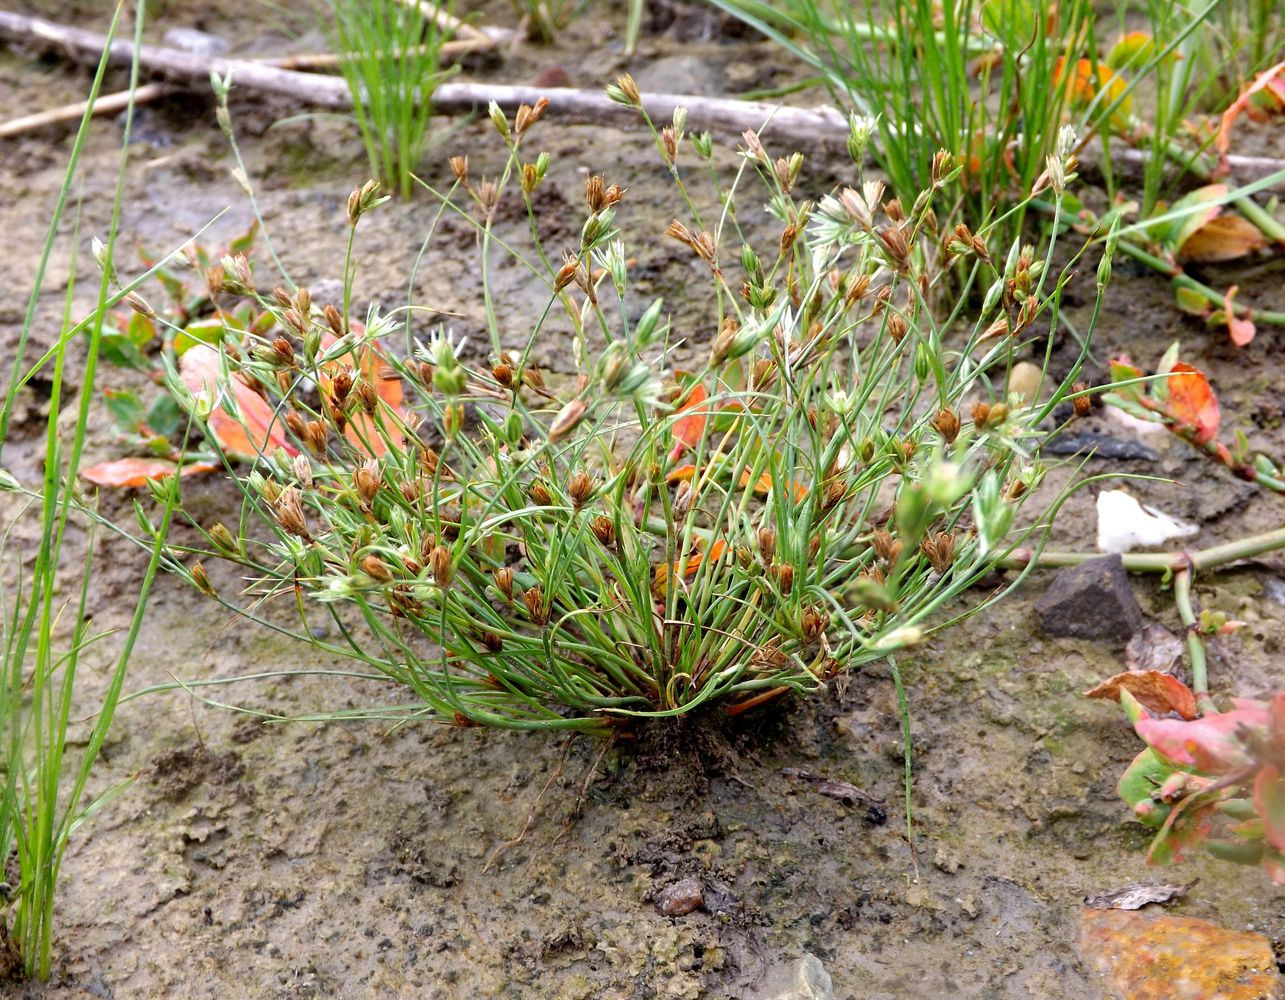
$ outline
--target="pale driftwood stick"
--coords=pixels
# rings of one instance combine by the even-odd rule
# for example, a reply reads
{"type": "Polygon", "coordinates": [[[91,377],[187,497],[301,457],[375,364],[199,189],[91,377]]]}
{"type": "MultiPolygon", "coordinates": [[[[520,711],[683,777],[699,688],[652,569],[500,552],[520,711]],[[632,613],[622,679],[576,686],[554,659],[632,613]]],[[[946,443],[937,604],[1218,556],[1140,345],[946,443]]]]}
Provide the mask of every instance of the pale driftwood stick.
{"type": "MultiPolygon", "coordinates": [[[[846,118],[833,108],[803,109],[693,95],[644,94],[645,109],[656,120],[668,120],[677,106],[687,107],[689,128],[741,131],[762,126],[770,119],[770,134],[776,139],[813,147],[820,143],[842,143],[846,136],[846,118]]],[[[173,80],[206,81],[212,71],[222,76],[231,72],[234,87],[285,96],[317,107],[340,109],[352,107],[348,87],[342,79],[281,69],[256,61],[201,57],[165,46],[143,45],[138,53],[141,68],[173,80]]],[[[532,104],[543,95],[551,101],[547,114],[566,120],[600,124],[637,122],[637,112],[610,101],[602,91],[463,83],[444,83],[433,94],[434,107],[441,113],[463,113],[486,107],[492,100],[511,115],[521,103],[532,104]]],[[[26,42],[42,42],[81,56],[98,57],[107,39],[99,34],[33,17],[0,11],[0,37],[26,42]]],[[[133,45],[126,39],[116,39],[111,43],[110,61],[127,65],[133,58],[133,45]]]]}
{"type": "MultiPolygon", "coordinates": [[[[80,120],[90,106],[90,101],[80,101],[11,120],[0,125],[0,139],[6,139],[53,124],[80,120]]],[[[91,113],[96,116],[118,112],[126,108],[130,100],[130,91],[124,91],[100,96],[93,104],[91,113]]],[[[174,87],[164,83],[150,83],[135,89],[133,96],[134,104],[142,104],[156,100],[172,92],[174,87]]]]}
{"type": "Polygon", "coordinates": [[[478,29],[449,14],[437,5],[428,6],[421,0],[398,0],[405,6],[433,20],[443,30],[456,35],[462,35],[477,41],[484,41],[488,44],[493,44],[490,38],[478,29]]]}
{"type": "MultiPolygon", "coordinates": [[[[307,71],[334,69],[340,65],[340,55],[333,53],[305,53],[278,57],[257,57],[249,61],[284,69],[307,71]]],[[[478,40],[473,38],[444,42],[438,49],[440,56],[451,57],[477,51],[489,50],[498,44],[494,38],[484,37],[478,40]]],[[[420,54],[427,50],[427,46],[418,46],[409,51],[414,54],[420,54]]]]}
{"type": "MultiPolygon", "coordinates": [[[[847,137],[847,119],[832,107],[801,108],[702,96],[658,93],[643,95],[645,108],[654,120],[667,121],[679,105],[688,109],[688,129],[739,133],[769,123],[766,134],[775,142],[803,149],[841,145],[847,137]]],[[[259,61],[204,58],[176,49],[144,44],[138,57],[142,68],[175,81],[205,81],[212,71],[224,76],[231,71],[234,86],[247,90],[281,95],[312,106],[339,110],[351,108],[351,96],[344,80],[278,68],[259,61]]],[[[465,113],[484,108],[493,101],[511,116],[520,104],[534,104],[542,95],[551,101],[546,115],[566,121],[600,124],[631,124],[637,121],[637,112],[610,101],[602,91],[459,82],[441,84],[433,94],[434,107],[443,114],[465,113]]],[[[25,42],[42,42],[77,55],[98,58],[106,39],[99,34],[33,17],[0,11],[0,37],[25,42]]],[[[1285,161],[1256,157],[1229,157],[1229,162],[1239,179],[1246,181],[1263,177],[1285,167],[1285,161]]],[[[110,50],[112,62],[129,64],[134,48],[127,39],[115,39],[110,50]]],[[[1146,155],[1137,150],[1124,150],[1125,159],[1138,163],[1146,155]]]]}

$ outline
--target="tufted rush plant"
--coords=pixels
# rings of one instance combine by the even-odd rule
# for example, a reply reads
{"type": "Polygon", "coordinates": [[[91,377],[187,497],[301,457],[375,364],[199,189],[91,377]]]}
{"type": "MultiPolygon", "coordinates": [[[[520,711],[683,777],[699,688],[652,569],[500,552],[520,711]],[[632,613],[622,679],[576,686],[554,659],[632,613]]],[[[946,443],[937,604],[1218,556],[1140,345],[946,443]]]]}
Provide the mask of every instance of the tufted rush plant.
{"type": "MultiPolygon", "coordinates": [[[[804,694],[984,609],[1004,590],[975,588],[1012,549],[1040,536],[1059,497],[1023,514],[1046,472],[1038,451],[1060,404],[1075,397],[1075,368],[1061,381],[1049,377],[1034,406],[1007,392],[1012,362],[1055,323],[1064,278],[1050,271],[1051,246],[988,247],[984,233],[937,231],[932,205],[960,166],[942,153],[931,185],[910,206],[884,200],[882,184],[864,177],[813,202],[801,196],[804,157],[770,158],[757,134],[747,132],[733,182],[723,187],[709,135],[685,136],[684,113],[659,128],[643,115],[686,210],[667,230],[708,284],[689,293],[706,311],[688,330],[674,330],[661,300],[638,295],[627,252],[655,232],[623,233],[615,215],[625,190],[591,176],[578,240],[560,255],[539,243],[534,191],[547,180],[548,155],[525,155],[542,104],[508,117],[491,108],[505,157],[498,179],[472,180],[464,157],[452,161],[456,184],[440,194],[444,211],[469,219],[479,232],[490,355],[439,328],[400,357],[390,344],[410,321],[371,310],[360,324],[302,289],[256,292],[248,265],[231,260],[219,294],[250,298],[264,317],[207,351],[202,377],[187,354],[171,370],[170,385],[224,448],[230,420],[254,446],[254,468],[230,464],[259,532],[200,525],[208,546],[170,552],[170,569],[253,618],[266,595],[298,593],[299,637],[319,650],[350,656],[418,695],[419,703],[363,711],[366,716],[599,734],[720,704],[733,714],[790,692],[804,694]],[[546,289],[543,312],[516,330],[496,313],[487,250],[500,245],[546,289]],[[234,600],[216,592],[198,558],[225,557],[249,570],[255,585],[234,600]],[[576,369],[556,377],[531,360],[534,346],[569,337],[576,369]],[[705,218],[688,186],[684,160],[715,180],[719,215],[705,218]],[[497,206],[506,201],[530,216],[530,248],[496,231],[497,206]],[[737,219],[737,205],[762,205],[765,186],[768,224],[737,219]],[[319,617],[329,616],[342,641],[319,640],[319,617]],[[945,276],[966,293],[942,301],[945,276]],[[671,360],[678,353],[697,359],[684,371],[671,360]]],[[[351,234],[380,199],[370,183],[349,200],[351,234]]],[[[641,111],[633,81],[623,78],[609,93],[641,111]]],[[[1070,163],[1051,164],[1057,198],[1070,163]]],[[[1099,272],[1099,292],[1109,278],[1110,254],[1099,272]]]]}

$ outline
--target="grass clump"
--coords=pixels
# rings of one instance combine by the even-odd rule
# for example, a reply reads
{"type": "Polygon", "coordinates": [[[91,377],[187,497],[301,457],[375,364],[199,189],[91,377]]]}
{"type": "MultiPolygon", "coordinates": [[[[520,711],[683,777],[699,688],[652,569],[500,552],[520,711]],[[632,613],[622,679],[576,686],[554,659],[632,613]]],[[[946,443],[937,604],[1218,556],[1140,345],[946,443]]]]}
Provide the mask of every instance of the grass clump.
{"type": "MultiPolygon", "coordinates": [[[[243,613],[274,594],[299,594],[300,637],[322,651],[343,653],[413,691],[421,702],[367,714],[476,725],[605,733],[643,718],[681,715],[719,703],[736,713],[787,692],[806,693],[983,609],[999,594],[969,592],[1002,558],[1043,528],[1022,511],[1046,473],[1038,452],[1058,405],[1073,396],[1072,378],[1048,378],[1037,402],[1008,393],[1013,359],[1056,321],[1063,279],[1050,272],[1051,247],[989,245],[986,231],[939,231],[933,207],[963,168],[949,153],[937,156],[930,185],[905,207],[869,177],[814,201],[802,196],[802,155],[773,159],[749,132],[734,182],[715,191],[720,214],[706,219],[685,182],[681,159],[714,160],[709,136],[685,137],[682,111],[661,129],[646,121],[687,209],[667,230],[708,283],[702,320],[690,339],[679,339],[660,299],[638,298],[627,244],[650,236],[622,232],[616,215],[625,190],[597,175],[587,180],[579,238],[560,255],[542,245],[534,192],[547,181],[548,155],[524,155],[542,103],[509,118],[490,109],[506,155],[500,178],[474,181],[462,156],[442,209],[472,221],[479,234],[489,351],[439,328],[401,358],[390,346],[409,319],[368,311],[363,323],[302,290],[258,292],[242,266],[220,282],[264,311],[250,333],[229,329],[213,356],[217,378],[171,384],[208,421],[215,441],[230,415],[257,440],[257,466],[234,470],[245,494],[246,524],[266,525],[266,535],[207,524],[201,558],[230,558],[255,578],[243,613]],[[500,245],[546,289],[542,307],[523,329],[501,331],[488,252],[500,245]],[[556,377],[533,363],[536,344],[566,337],[575,371],[556,377]],[[531,246],[523,250],[495,230],[500,205],[529,214],[531,246]],[[772,223],[752,233],[736,207],[766,196],[772,223]],[[948,281],[984,290],[981,309],[946,291],[948,281]],[[342,641],[318,640],[317,615],[329,616],[342,641]]],[[[372,184],[349,199],[350,263],[360,221],[380,200],[372,184]]],[[[213,594],[206,572],[177,550],[171,567],[213,594]]],[[[636,89],[626,77],[610,93],[636,105],[636,89]]]]}
{"type": "Polygon", "coordinates": [[[352,94],[354,113],[368,156],[372,173],[405,199],[412,193],[412,173],[421,161],[428,139],[432,113],[432,93],[446,74],[441,69],[439,58],[446,35],[428,9],[450,11],[451,4],[409,4],[396,0],[336,0],[330,9],[333,19],[333,47],[341,55],[340,68],[352,94]]]}

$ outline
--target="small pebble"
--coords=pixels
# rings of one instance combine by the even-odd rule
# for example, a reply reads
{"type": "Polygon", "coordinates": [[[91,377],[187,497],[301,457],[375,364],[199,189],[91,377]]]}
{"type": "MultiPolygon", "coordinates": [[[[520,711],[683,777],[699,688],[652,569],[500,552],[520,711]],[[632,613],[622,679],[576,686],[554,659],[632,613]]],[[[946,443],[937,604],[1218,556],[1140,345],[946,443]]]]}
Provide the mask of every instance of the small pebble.
{"type": "Polygon", "coordinates": [[[673,917],[684,916],[691,913],[702,906],[704,902],[703,886],[700,880],[693,878],[686,878],[661,891],[657,899],[658,910],[664,915],[673,917]]]}

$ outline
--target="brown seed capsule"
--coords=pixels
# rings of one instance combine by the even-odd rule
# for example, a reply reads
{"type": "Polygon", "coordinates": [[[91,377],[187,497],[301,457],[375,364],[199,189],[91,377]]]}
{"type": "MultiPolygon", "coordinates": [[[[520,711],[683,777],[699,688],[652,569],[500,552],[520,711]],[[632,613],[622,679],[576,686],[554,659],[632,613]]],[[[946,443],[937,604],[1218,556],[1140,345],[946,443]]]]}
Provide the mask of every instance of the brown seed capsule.
{"type": "Polygon", "coordinates": [[[511,568],[507,567],[503,567],[495,570],[493,575],[495,584],[497,588],[506,599],[511,600],[513,596],[513,572],[511,568]]]}
{"type": "Polygon", "coordinates": [[[293,299],[289,293],[281,286],[275,286],[272,291],[272,297],[279,307],[285,309],[292,308],[294,304],[293,299]]]}
{"type": "Polygon", "coordinates": [[[595,493],[595,484],[593,478],[586,473],[582,471],[574,474],[571,479],[568,486],[568,493],[572,499],[575,510],[579,511],[595,493]]]}
{"type": "Polygon", "coordinates": [[[590,176],[586,182],[586,200],[592,212],[597,213],[605,207],[605,180],[603,176],[595,174],[590,176]]]}
{"type": "Polygon", "coordinates": [[[680,519],[685,517],[689,511],[694,500],[694,491],[690,481],[682,481],[677,487],[672,506],[673,518],[680,519]]]}
{"type": "Polygon", "coordinates": [[[819,553],[821,541],[820,535],[816,535],[811,538],[808,545],[808,553],[809,559],[815,561],[819,553]]]}
{"type": "Polygon", "coordinates": [[[331,392],[335,402],[341,405],[347,398],[354,385],[354,371],[350,368],[344,368],[335,374],[331,382],[331,392]]]}
{"type": "Polygon", "coordinates": [[[778,564],[773,567],[773,574],[777,581],[780,591],[787,596],[792,590],[794,575],[794,570],[792,566],[788,564],[778,564]]]}
{"type": "Polygon", "coordinates": [[[944,574],[950,567],[954,560],[955,546],[955,538],[953,534],[948,532],[938,532],[927,537],[920,543],[920,549],[933,567],[940,574],[944,574]]]}
{"type": "Polygon", "coordinates": [[[986,426],[990,418],[991,408],[989,404],[985,402],[976,402],[972,408],[972,417],[975,424],[979,426],[986,426]]]}
{"type": "Polygon", "coordinates": [[[551,442],[556,442],[572,431],[580,422],[587,410],[586,404],[582,400],[575,399],[565,404],[548,428],[548,437],[551,442]]]}
{"type": "Polygon", "coordinates": [[[760,554],[765,563],[771,563],[775,555],[777,538],[776,533],[773,529],[765,527],[758,530],[758,544],[760,554]]]}
{"type": "Polygon", "coordinates": [[[882,528],[876,530],[872,536],[872,544],[878,558],[888,565],[892,565],[896,563],[902,551],[902,543],[898,540],[894,539],[888,531],[882,528]]]}
{"type": "Polygon", "coordinates": [[[288,366],[293,365],[295,360],[293,348],[289,341],[284,337],[278,337],[272,343],[272,349],[276,357],[278,364],[288,366]]]}
{"type": "Polygon", "coordinates": [[[360,561],[360,569],[374,580],[383,583],[392,582],[393,576],[387,565],[377,555],[369,554],[360,561]]]}
{"type": "MultiPolygon", "coordinates": [[[[1089,415],[1093,407],[1093,401],[1091,396],[1087,395],[1076,395],[1072,402],[1075,416],[1082,417],[1089,415]]],[[[1083,382],[1077,382],[1073,387],[1073,391],[1078,394],[1087,392],[1088,388],[1087,384],[1083,382]]]]}
{"type": "Polygon", "coordinates": [[[307,421],[298,411],[290,410],[285,414],[285,420],[287,427],[296,438],[303,440],[306,438],[307,430],[307,421]]]}
{"type": "Polygon", "coordinates": [[[630,74],[627,73],[622,75],[617,79],[616,84],[622,94],[632,106],[639,106],[641,103],[641,96],[637,85],[633,78],[630,74]]]}
{"type": "Polygon", "coordinates": [[[894,312],[890,312],[887,318],[887,322],[886,326],[888,334],[893,338],[894,343],[900,344],[907,332],[908,328],[906,320],[898,313],[894,312]]]}
{"type": "Polygon", "coordinates": [[[430,476],[435,476],[439,467],[440,457],[438,453],[430,446],[425,445],[420,448],[419,454],[420,466],[425,473],[430,476]]]}
{"type": "Polygon", "coordinates": [[[336,337],[342,337],[344,334],[344,324],[343,319],[337,308],[332,305],[327,305],[324,310],[324,316],[331,330],[336,337]]]}
{"type": "Polygon", "coordinates": [[[538,584],[522,592],[522,599],[527,611],[528,615],[532,622],[538,626],[546,625],[548,619],[547,612],[544,606],[544,598],[542,587],[538,584]]]}
{"type": "Polygon", "coordinates": [[[450,584],[453,574],[452,554],[450,549],[442,545],[438,545],[431,552],[429,558],[429,565],[435,583],[440,587],[446,587],[450,584]]]}
{"type": "Polygon", "coordinates": [[[513,372],[511,367],[505,363],[501,362],[494,365],[491,370],[493,378],[502,386],[510,389],[513,385],[513,372]]]}
{"type": "Polygon", "coordinates": [[[216,591],[211,582],[203,566],[200,562],[196,562],[191,569],[192,578],[194,583],[198,589],[209,596],[213,597],[217,596],[216,591]]]}
{"type": "Polygon", "coordinates": [[[1004,423],[1009,414],[1009,408],[1007,404],[1003,403],[997,403],[990,407],[987,421],[987,425],[991,427],[997,427],[1004,423]]]}
{"type": "Polygon", "coordinates": [[[530,498],[535,505],[539,507],[547,507],[553,504],[552,497],[547,487],[543,482],[536,480],[530,486],[528,491],[530,498]]]}
{"type": "Polygon", "coordinates": [[[826,486],[823,493],[821,507],[822,513],[827,513],[843,500],[846,493],[846,484],[839,480],[832,480],[826,486]]]}
{"type": "Polygon", "coordinates": [[[469,171],[468,157],[465,155],[450,156],[449,164],[453,174],[458,182],[467,184],[469,171]]]}
{"type": "Polygon", "coordinates": [[[805,642],[809,645],[817,641],[830,625],[830,616],[817,606],[811,606],[803,611],[801,616],[800,627],[805,642]]]}
{"type": "Polygon", "coordinates": [[[305,445],[315,453],[320,454],[325,452],[327,445],[327,428],[321,420],[312,420],[307,423],[303,437],[305,445]]]}
{"type": "Polygon", "coordinates": [[[486,650],[492,653],[497,653],[502,651],[504,647],[503,640],[496,633],[488,631],[482,631],[479,636],[479,640],[486,650]]]}
{"type": "Polygon", "coordinates": [[[753,374],[751,384],[752,389],[760,392],[765,391],[775,382],[776,372],[775,360],[768,358],[760,358],[755,360],[753,368],[753,374]]]}
{"type": "Polygon", "coordinates": [[[286,531],[307,541],[311,541],[299,492],[295,487],[289,486],[280,490],[273,504],[273,513],[279,525],[286,531]]]}
{"type": "Polygon", "coordinates": [[[210,528],[208,533],[211,541],[224,555],[239,555],[241,547],[224,524],[216,523],[210,528]]]}
{"type": "Polygon", "coordinates": [[[957,414],[949,408],[942,408],[934,419],[932,425],[942,437],[947,444],[952,443],[956,440],[962,424],[957,414]]]}
{"type": "Polygon", "coordinates": [[[616,532],[614,522],[608,517],[604,515],[597,515],[591,522],[591,530],[601,545],[610,550],[615,548],[616,542],[616,532]]]}
{"type": "Polygon", "coordinates": [[[421,497],[423,493],[423,488],[419,479],[405,479],[400,484],[399,489],[402,496],[408,503],[413,504],[417,502],[421,497]]]}
{"type": "Polygon", "coordinates": [[[536,390],[539,391],[544,389],[544,380],[539,368],[533,365],[528,365],[521,373],[522,381],[536,390]]]}
{"type": "Polygon", "coordinates": [[[372,459],[362,464],[353,474],[353,485],[364,506],[369,507],[383,482],[382,472],[378,462],[372,459]]]}

